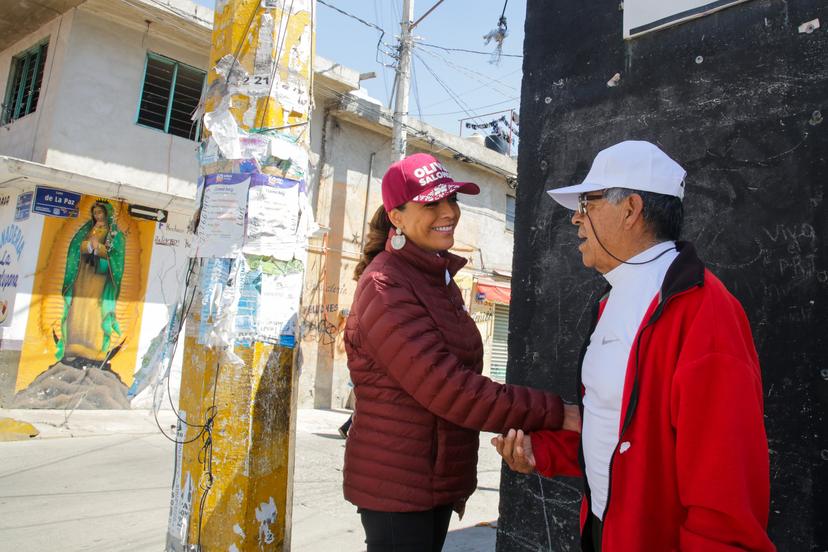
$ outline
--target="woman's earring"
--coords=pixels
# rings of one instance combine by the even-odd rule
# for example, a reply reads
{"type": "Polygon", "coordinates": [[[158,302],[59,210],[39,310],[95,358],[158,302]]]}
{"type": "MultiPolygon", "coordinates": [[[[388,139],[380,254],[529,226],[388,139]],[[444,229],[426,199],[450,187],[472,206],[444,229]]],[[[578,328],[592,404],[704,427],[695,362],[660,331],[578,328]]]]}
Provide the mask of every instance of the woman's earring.
{"type": "Polygon", "coordinates": [[[401,250],[405,245],[406,241],[406,237],[402,233],[401,229],[398,227],[395,232],[395,235],[391,239],[391,244],[393,249],[397,250],[401,250]]]}

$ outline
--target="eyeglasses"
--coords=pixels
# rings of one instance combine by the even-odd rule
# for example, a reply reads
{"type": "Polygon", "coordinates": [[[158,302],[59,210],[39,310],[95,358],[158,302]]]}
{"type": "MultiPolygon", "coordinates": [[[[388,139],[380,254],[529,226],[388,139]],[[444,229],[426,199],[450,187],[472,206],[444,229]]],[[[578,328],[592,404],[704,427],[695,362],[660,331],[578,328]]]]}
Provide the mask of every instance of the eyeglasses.
{"type": "Polygon", "coordinates": [[[578,196],[578,205],[577,210],[580,215],[586,215],[588,202],[598,200],[604,198],[604,192],[603,191],[599,192],[593,192],[591,193],[587,192],[583,193],[578,196]]]}

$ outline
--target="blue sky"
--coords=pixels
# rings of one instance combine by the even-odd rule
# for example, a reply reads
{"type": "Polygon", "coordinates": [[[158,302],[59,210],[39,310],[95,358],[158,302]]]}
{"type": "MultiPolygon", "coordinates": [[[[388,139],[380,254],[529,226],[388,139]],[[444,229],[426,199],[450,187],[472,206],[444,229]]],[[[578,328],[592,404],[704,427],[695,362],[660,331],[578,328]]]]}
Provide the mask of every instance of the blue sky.
{"type": "MultiPolygon", "coordinates": [[[[448,52],[434,47],[418,46],[415,51],[410,113],[433,125],[455,134],[461,131],[459,119],[475,115],[475,122],[486,122],[501,115],[482,116],[487,113],[519,107],[522,59],[518,57],[502,57],[499,64],[489,64],[489,56],[452,51],[448,52]]],[[[376,72],[377,78],[362,82],[369,93],[387,106],[395,70],[377,62],[377,42],[380,36],[378,31],[337,12],[325,5],[317,2],[317,50],[319,55],[362,72],[376,72]]],[[[493,44],[484,45],[483,35],[495,28],[505,0],[445,0],[415,30],[414,34],[423,42],[444,47],[492,52],[493,44]]],[[[329,3],[387,31],[382,41],[392,47],[398,35],[402,0],[324,0],[329,3]]],[[[504,54],[522,55],[525,1],[509,0],[506,9],[509,31],[503,49],[504,54]]],[[[414,0],[416,20],[438,0],[414,0]]],[[[200,4],[213,8],[214,0],[195,0],[200,4]]],[[[378,58],[389,66],[393,60],[384,54],[378,58]]],[[[473,131],[463,128],[464,137],[473,131]]]]}

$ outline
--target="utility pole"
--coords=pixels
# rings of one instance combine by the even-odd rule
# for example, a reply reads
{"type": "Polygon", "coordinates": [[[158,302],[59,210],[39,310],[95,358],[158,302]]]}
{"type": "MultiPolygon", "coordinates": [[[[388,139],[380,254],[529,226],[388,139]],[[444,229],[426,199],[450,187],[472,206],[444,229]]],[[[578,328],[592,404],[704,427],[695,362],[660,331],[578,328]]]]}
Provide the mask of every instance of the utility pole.
{"type": "Polygon", "coordinates": [[[303,282],[305,236],[301,231],[308,212],[304,183],[308,169],[315,0],[216,0],[207,88],[193,122],[203,113],[205,136],[199,151],[201,175],[197,197],[194,246],[179,318],[186,321],[183,365],[174,469],[166,552],[221,552],[289,551],[290,545],[296,402],[298,379],[294,361],[295,323],[303,282]]]}
{"type": "Polygon", "coordinates": [[[407,124],[409,104],[411,61],[413,43],[412,34],[414,11],[413,0],[403,0],[400,45],[400,55],[397,70],[397,83],[394,114],[393,119],[393,151],[398,160],[405,157],[407,145],[407,124]]]}
{"type": "Polygon", "coordinates": [[[393,117],[393,132],[392,149],[398,160],[406,156],[407,148],[407,124],[409,104],[411,65],[411,59],[413,47],[413,30],[445,0],[439,0],[418,19],[414,21],[414,9],[413,0],[403,0],[400,45],[400,54],[394,82],[395,96],[395,109],[393,117]]]}

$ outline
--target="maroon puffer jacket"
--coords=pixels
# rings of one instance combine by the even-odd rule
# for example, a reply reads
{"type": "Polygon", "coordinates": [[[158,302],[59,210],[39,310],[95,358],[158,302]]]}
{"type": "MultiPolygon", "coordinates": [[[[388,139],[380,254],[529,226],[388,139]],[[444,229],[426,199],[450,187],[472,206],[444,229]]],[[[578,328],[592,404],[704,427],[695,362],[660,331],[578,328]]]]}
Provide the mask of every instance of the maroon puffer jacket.
{"type": "Polygon", "coordinates": [[[360,279],[345,330],[345,345],[356,398],[356,410],[346,445],[344,471],[344,495],[351,503],[366,509],[391,512],[422,511],[450,503],[459,509],[475,489],[479,430],[501,432],[513,427],[531,431],[543,428],[560,428],[563,417],[562,401],[555,395],[524,387],[498,384],[481,375],[483,355],[482,341],[476,325],[464,309],[461,292],[453,280],[447,285],[446,270],[453,276],[465,263],[464,259],[446,252],[440,256],[427,253],[409,241],[401,251],[393,250],[389,245],[371,262],[360,279]]]}

